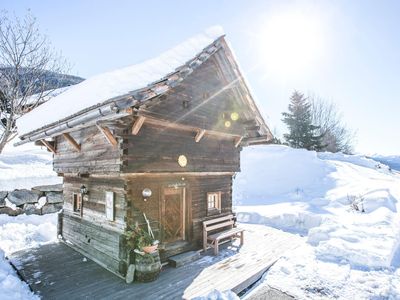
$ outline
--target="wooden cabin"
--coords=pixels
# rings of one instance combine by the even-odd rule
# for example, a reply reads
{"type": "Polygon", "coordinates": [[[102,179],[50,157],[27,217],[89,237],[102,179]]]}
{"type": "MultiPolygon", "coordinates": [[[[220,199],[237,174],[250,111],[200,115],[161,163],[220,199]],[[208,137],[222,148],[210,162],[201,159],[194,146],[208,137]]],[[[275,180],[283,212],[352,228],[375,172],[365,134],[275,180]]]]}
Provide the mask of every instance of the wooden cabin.
{"type": "MultiPolygon", "coordinates": [[[[99,80],[96,86],[108,85],[107,78],[111,73],[82,82],[21,118],[18,126],[25,130],[17,144],[32,142],[45,146],[54,153],[54,169],[63,179],[64,209],[59,221],[59,232],[64,240],[72,247],[119,276],[124,277],[129,263],[123,234],[130,224],[138,223],[143,224],[146,216],[160,244],[162,259],[190,250],[202,248],[202,221],[232,213],[232,179],[240,169],[240,152],[243,146],[269,142],[272,136],[254,101],[224,36],[205,35],[193,39],[203,43],[198,51],[192,39],[171,50],[161,58],[185,56],[192,47],[191,58],[184,63],[173,67],[172,71],[141,87],[115,95],[109,99],[101,99],[74,113],[66,112],[53,122],[38,119],[70,105],[74,106],[74,94],[90,94],[89,84],[99,80]],[[32,120],[39,123],[32,128],[32,120]]],[[[154,63],[142,63],[139,70],[153,72],[154,63]]],[[[119,72],[132,74],[134,69],[119,72]]]]}

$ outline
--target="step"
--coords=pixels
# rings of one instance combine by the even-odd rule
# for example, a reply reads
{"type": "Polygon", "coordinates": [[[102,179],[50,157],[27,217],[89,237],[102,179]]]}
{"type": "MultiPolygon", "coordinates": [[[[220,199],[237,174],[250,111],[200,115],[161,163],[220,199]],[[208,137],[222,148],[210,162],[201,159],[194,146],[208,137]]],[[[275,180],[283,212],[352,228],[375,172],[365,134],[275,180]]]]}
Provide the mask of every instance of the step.
{"type": "Polygon", "coordinates": [[[170,257],[168,259],[169,264],[174,267],[177,268],[197,260],[201,257],[200,255],[200,251],[190,251],[188,252],[187,252],[170,257]]]}

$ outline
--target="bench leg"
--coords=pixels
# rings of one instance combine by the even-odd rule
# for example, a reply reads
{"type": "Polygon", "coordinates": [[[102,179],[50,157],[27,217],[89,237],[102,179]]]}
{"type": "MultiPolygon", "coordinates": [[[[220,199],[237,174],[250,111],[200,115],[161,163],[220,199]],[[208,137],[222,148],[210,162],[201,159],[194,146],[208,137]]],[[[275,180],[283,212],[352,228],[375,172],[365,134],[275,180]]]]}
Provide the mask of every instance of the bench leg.
{"type": "Polygon", "coordinates": [[[207,249],[207,232],[203,231],[203,247],[204,253],[207,249]]]}
{"type": "Polygon", "coordinates": [[[214,247],[214,255],[217,256],[219,251],[219,241],[217,240],[215,240],[214,247]]]}
{"type": "Polygon", "coordinates": [[[244,231],[242,231],[240,237],[240,245],[243,246],[244,242],[244,231]]]}

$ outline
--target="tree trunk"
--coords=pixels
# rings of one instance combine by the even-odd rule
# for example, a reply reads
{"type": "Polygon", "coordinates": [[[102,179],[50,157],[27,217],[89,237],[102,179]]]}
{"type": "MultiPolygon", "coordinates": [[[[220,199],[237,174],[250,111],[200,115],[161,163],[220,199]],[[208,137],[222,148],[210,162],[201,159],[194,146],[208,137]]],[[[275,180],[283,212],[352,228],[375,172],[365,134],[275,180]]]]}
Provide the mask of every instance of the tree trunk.
{"type": "Polygon", "coordinates": [[[13,129],[11,124],[14,124],[14,119],[13,115],[9,115],[7,120],[7,124],[0,138],[0,154],[1,154],[8,141],[12,134],[12,129],[13,129]]]}
{"type": "Polygon", "coordinates": [[[11,130],[6,129],[3,133],[1,137],[0,138],[0,154],[1,154],[4,148],[7,143],[7,142],[11,135],[11,130]]]}

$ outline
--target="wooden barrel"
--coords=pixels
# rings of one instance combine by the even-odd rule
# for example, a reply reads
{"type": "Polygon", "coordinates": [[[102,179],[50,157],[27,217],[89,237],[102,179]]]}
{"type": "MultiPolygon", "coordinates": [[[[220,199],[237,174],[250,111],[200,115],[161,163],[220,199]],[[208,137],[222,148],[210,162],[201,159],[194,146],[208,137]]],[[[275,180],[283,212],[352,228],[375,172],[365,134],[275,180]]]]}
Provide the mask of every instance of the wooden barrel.
{"type": "Polygon", "coordinates": [[[158,277],[161,269],[161,265],[160,258],[158,251],[152,252],[154,253],[142,255],[138,254],[135,255],[135,277],[136,281],[141,282],[150,282],[156,280],[158,277]]]}

